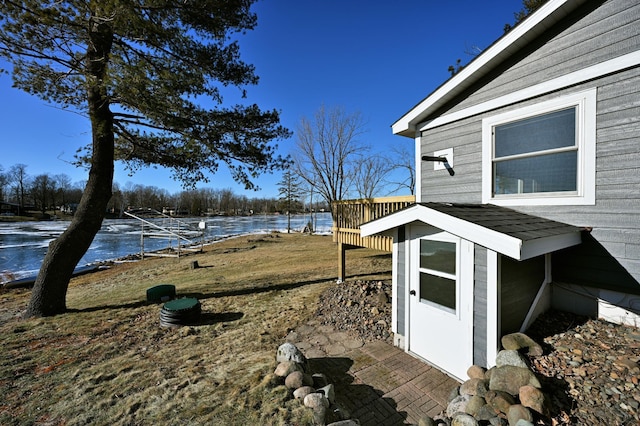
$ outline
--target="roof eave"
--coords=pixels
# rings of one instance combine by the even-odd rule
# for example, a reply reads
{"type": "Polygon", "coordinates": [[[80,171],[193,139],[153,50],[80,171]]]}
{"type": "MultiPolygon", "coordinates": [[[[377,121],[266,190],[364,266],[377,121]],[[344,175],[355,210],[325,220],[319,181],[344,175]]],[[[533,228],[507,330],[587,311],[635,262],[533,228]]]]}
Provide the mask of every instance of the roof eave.
{"type": "Polygon", "coordinates": [[[520,259],[521,255],[522,241],[516,238],[449,215],[419,204],[415,204],[407,208],[367,223],[360,226],[361,236],[370,236],[376,234],[381,234],[393,228],[415,222],[421,222],[462,238],[468,240],[515,259],[520,259]]]}
{"type": "Polygon", "coordinates": [[[392,125],[393,134],[415,138],[417,130],[423,122],[428,121],[429,116],[440,107],[451,100],[493,69],[505,59],[542,34],[551,26],[569,14],[587,0],[550,0],[542,6],[534,13],[495,42],[471,62],[403,116],[392,125]]]}
{"type": "Polygon", "coordinates": [[[362,237],[374,235],[393,235],[389,231],[397,227],[415,223],[419,223],[432,226],[501,254],[517,260],[524,260],[576,245],[581,244],[581,233],[577,228],[573,231],[547,237],[537,238],[524,241],[520,239],[447,214],[420,204],[416,204],[391,214],[361,225],[360,228],[362,237]]]}

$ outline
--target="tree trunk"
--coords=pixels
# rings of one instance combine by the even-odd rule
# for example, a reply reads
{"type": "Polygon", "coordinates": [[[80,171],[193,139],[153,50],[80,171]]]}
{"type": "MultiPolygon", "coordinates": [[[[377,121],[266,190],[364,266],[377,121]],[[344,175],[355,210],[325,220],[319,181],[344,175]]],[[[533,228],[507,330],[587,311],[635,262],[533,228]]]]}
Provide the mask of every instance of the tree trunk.
{"type": "Polygon", "coordinates": [[[87,82],[89,114],[92,127],[92,147],[91,166],[88,180],[77,210],[67,230],[59,237],[51,242],[34,285],[25,317],[51,316],[66,312],[66,292],[74,269],[91,244],[102,224],[112,189],[114,162],[114,145],[113,120],[107,92],[103,83],[107,67],[112,38],[112,33],[108,25],[92,19],[89,28],[90,46],[87,53],[87,82]]]}

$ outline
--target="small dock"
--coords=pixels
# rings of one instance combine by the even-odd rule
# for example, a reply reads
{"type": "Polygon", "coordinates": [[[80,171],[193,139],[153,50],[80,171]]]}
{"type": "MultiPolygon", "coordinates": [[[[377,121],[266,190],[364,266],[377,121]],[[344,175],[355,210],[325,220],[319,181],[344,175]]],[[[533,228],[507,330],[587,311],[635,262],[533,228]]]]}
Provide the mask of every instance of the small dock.
{"type": "Polygon", "coordinates": [[[124,214],[139,221],[141,226],[140,247],[140,254],[141,258],[154,256],[159,257],[179,257],[183,254],[202,251],[204,240],[204,231],[206,227],[202,221],[197,227],[175,217],[169,216],[153,209],[139,209],[134,211],[124,212],[124,214]],[[164,250],[145,251],[145,238],[163,239],[167,241],[167,246],[164,250]]]}

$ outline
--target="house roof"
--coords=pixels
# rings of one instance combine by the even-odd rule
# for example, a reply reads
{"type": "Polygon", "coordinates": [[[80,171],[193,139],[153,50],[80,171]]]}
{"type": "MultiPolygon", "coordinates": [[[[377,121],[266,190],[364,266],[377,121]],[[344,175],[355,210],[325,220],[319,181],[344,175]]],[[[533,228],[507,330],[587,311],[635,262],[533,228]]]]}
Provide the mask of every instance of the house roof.
{"type": "Polygon", "coordinates": [[[568,15],[587,0],[549,0],[534,13],[503,36],[486,49],[470,63],[443,84],[393,124],[392,133],[414,138],[419,124],[424,122],[434,112],[457,96],[491,71],[507,58],[520,50],[534,39],[545,32],[548,28],[568,15]]]}
{"type": "Polygon", "coordinates": [[[485,204],[418,203],[360,226],[362,237],[377,234],[384,234],[398,226],[423,223],[437,228],[517,260],[523,260],[582,243],[580,228],[570,225],[519,212],[503,207],[485,204]]]}

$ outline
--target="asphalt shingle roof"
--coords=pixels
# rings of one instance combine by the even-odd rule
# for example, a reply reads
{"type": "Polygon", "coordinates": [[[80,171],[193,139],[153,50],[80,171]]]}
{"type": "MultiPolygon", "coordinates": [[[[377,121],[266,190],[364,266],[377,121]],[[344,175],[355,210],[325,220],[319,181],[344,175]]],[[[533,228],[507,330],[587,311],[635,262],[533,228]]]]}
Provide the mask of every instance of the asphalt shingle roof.
{"type": "Polygon", "coordinates": [[[524,241],[530,241],[535,239],[555,236],[580,231],[578,227],[520,212],[508,208],[487,204],[464,204],[442,203],[418,203],[421,205],[451,216],[524,241]]]}

